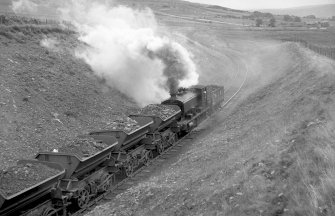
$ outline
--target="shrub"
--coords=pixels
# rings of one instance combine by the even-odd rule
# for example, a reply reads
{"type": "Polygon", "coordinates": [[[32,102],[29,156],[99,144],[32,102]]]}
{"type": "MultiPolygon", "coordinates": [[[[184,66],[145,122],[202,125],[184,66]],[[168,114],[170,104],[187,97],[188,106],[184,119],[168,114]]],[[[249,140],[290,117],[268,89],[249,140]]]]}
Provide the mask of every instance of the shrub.
{"type": "Polygon", "coordinates": [[[263,20],[258,18],[257,20],[256,18],[256,27],[260,27],[263,23],[263,20]]]}
{"type": "Polygon", "coordinates": [[[275,27],[276,25],[276,19],[275,18],[271,18],[269,22],[269,26],[271,27],[275,27]]]}

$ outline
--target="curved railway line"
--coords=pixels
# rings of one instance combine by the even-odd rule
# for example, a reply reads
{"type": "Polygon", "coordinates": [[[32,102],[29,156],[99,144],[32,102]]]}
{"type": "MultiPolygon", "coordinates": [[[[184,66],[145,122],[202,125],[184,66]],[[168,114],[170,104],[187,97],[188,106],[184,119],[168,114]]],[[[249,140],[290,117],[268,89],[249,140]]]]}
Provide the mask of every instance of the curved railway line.
{"type": "MultiPolygon", "coordinates": [[[[75,212],[72,216],[81,216],[87,213],[100,204],[102,204],[107,201],[111,201],[117,195],[123,192],[128,188],[136,184],[145,176],[150,172],[150,169],[154,169],[162,164],[162,162],[169,160],[173,155],[179,154],[179,150],[185,145],[181,144],[186,140],[195,138],[197,131],[192,131],[180,139],[167,149],[161,154],[152,159],[148,164],[144,165],[138,169],[129,177],[122,179],[114,185],[107,191],[88,203],[86,207],[75,212]]],[[[245,73],[244,78],[241,84],[237,90],[225,103],[221,105],[220,109],[225,107],[240,93],[245,84],[247,80],[248,74],[248,68],[246,64],[242,62],[245,68],[245,73]]],[[[239,71],[241,69],[238,64],[239,71]]]]}

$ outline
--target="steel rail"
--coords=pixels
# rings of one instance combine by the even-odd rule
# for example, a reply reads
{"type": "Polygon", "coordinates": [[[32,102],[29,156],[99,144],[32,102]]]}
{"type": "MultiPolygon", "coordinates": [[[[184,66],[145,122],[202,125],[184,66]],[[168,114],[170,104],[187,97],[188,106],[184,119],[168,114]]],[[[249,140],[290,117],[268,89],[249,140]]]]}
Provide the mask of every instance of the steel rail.
{"type": "Polygon", "coordinates": [[[239,88],[226,102],[221,106],[222,108],[229,104],[230,101],[241,91],[244,86],[248,76],[249,71],[247,65],[247,63],[246,65],[243,61],[243,63],[245,67],[246,71],[243,82],[242,83],[239,88]]]}

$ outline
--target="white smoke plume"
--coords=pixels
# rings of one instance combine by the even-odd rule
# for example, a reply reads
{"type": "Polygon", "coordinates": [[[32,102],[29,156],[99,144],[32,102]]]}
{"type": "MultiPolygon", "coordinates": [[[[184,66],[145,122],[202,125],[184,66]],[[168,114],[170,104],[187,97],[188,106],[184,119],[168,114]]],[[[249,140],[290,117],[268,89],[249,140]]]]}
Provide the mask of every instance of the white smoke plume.
{"type": "MultiPolygon", "coordinates": [[[[157,23],[151,10],[150,9],[140,10],[136,10],[123,6],[112,6],[112,4],[106,4],[102,1],[76,0],[63,1],[58,9],[63,19],[69,20],[78,28],[80,35],[79,39],[87,44],[89,48],[77,50],[76,54],[91,66],[96,75],[106,80],[106,83],[132,98],[141,106],[151,103],[158,103],[169,97],[169,91],[174,91],[178,87],[188,87],[198,83],[198,75],[196,71],[196,67],[191,58],[191,54],[181,45],[170,40],[169,38],[158,35],[157,30],[157,23]]],[[[45,0],[40,3],[44,4],[45,0]]]]}
{"type": "Polygon", "coordinates": [[[13,1],[12,4],[12,8],[15,13],[36,13],[38,9],[38,5],[35,1],[29,0],[21,0],[17,1],[13,1]]]}

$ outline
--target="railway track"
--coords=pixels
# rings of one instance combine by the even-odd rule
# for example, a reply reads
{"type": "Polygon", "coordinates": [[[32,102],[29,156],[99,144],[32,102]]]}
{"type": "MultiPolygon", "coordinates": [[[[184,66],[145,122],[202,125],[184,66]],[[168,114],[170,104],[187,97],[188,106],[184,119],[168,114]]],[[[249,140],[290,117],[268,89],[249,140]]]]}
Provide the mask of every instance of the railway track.
{"type": "MultiPolygon", "coordinates": [[[[147,165],[144,165],[138,169],[129,177],[123,179],[114,185],[106,192],[100,195],[93,200],[89,202],[86,208],[77,211],[71,216],[81,216],[87,213],[92,210],[96,206],[105,202],[113,200],[116,196],[135,184],[136,184],[145,176],[152,170],[161,165],[165,161],[169,160],[172,156],[178,154],[179,150],[184,146],[183,141],[190,139],[194,139],[198,132],[199,131],[191,131],[190,133],[181,138],[161,154],[152,159],[147,165]]],[[[248,75],[248,68],[246,64],[242,62],[245,68],[245,75],[243,80],[238,90],[218,109],[222,109],[228,105],[241,91],[247,79],[248,75]]]]}

